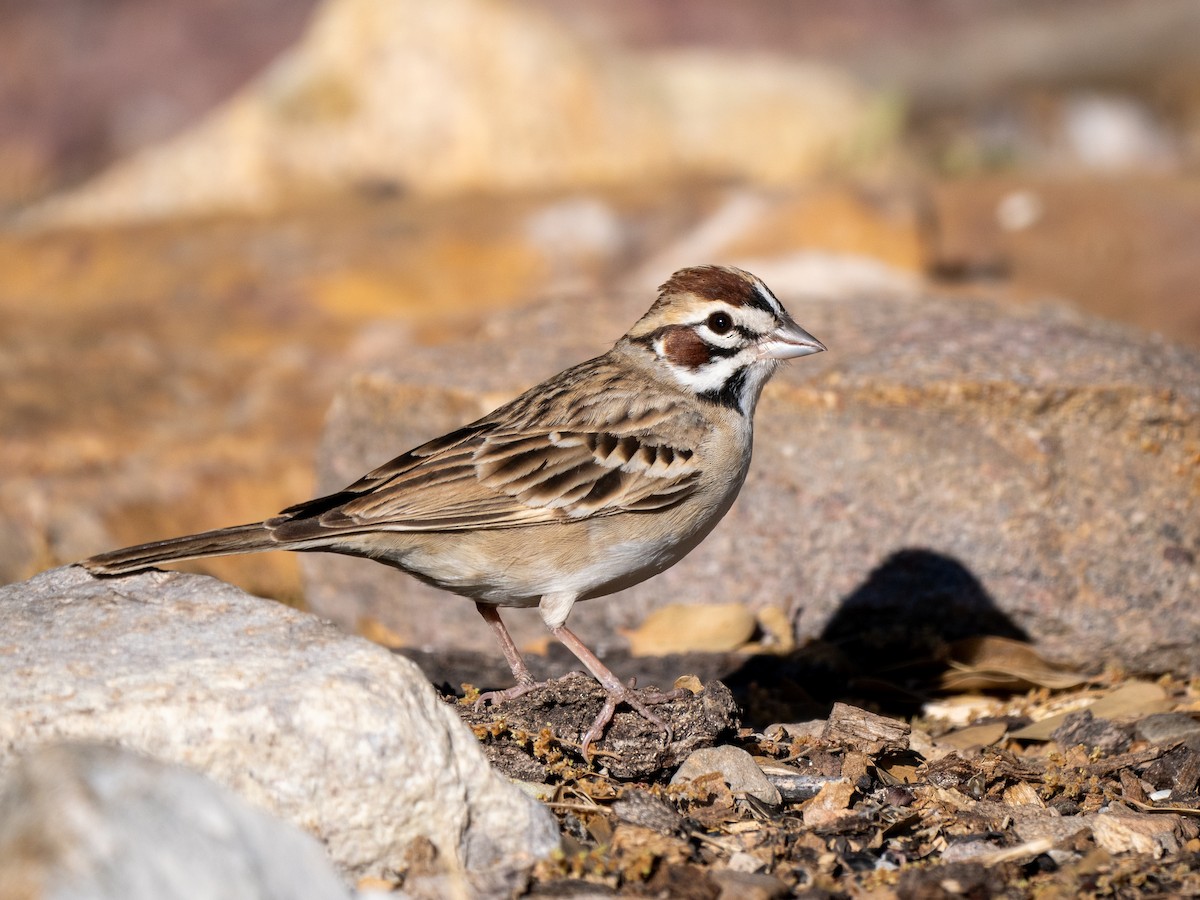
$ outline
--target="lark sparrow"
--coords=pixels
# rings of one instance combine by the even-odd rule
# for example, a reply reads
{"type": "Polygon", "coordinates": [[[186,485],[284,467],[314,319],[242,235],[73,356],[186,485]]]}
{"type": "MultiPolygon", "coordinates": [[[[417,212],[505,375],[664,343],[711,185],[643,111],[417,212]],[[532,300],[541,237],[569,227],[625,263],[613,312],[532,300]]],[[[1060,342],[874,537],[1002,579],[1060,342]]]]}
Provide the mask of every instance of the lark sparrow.
{"type": "Polygon", "coordinates": [[[601,734],[622,701],[664,730],[669,730],[648,707],[666,695],[639,695],[621,681],[565,626],[574,602],[618,592],[669,568],[698,544],[730,508],[746,476],[751,456],[753,414],[762,388],[783,360],[820,352],[826,347],[796,324],[767,286],[753,275],[731,267],[705,266],[680,270],[667,281],[647,313],[607,353],[561,372],[481,419],[405,453],[337,493],[295,505],[262,522],[151,543],[98,555],[81,563],[97,575],[120,575],[170,561],[275,549],[334,552],[370,558],[403,570],[434,586],[469,597],[496,634],[517,682],[514,688],[482,695],[480,702],[509,700],[537,686],[499,615],[499,607],[538,607],[546,624],[605,688],[610,698],[583,739],[583,752],[601,734]]]}

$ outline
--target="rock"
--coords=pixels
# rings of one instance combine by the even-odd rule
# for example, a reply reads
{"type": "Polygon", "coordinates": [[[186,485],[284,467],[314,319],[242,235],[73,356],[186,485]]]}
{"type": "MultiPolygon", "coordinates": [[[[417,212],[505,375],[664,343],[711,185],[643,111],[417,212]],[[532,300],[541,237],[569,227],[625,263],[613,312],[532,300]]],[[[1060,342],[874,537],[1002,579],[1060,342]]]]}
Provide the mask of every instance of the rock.
{"type": "Polygon", "coordinates": [[[935,226],[929,233],[930,269],[948,274],[1003,272],[1006,285],[1019,297],[1063,297],[1085,311],[1113,318],[1194,346],[1200,344],[1200,297],[1191,290],[1196,278],[1186,263],[1195,241],[1194,224],[1200,216],[1200,184],[1194,176],[1179,180],[1150,176],[1087,175],[1078,171],[1068,178],[1032,174],[1017,168],[1008,174],[948,179],[931,187],[928,213],[935,226]],[[1118,232],[1107,226],[1114,220],[1125,224],[1118,232]]]}
{"type": "Polygon", "coordinates": [[[1098,752],[1105,756],[1111,756],[1125,751],[1132,741],[1133,726],[1120,726],[1108,719],[1095,717],[1091,710],[1083,709],[1067,715],[1063,722],[1053,732],[1051,737],[1062,751],[1081,744],[1089,753],[1098,752]]]}
{"type": "Polygon", "coordinates": [[[732,869],[718,870],[709,873],[709,878],[721,889],[717,899],[735,900],[771,900],[775,898],[789,896],[790,890],[787,884],[772,875],[736,871],[732,869]]]}
{"type": "MultiPolygon", "coordinates": [[[[1109,658],[1142,671],[1195,670],[1194,642],[1200,638],[1200,569],[1189,561],[1200,547],[1200,355],[1168,342],[1050,305],[1008,306],[996,299],[946,297],[901,289],[805,296],[813,261],[741,261],[766,280],[803,325],[832,349],[792,366],[768,385],[756,417],[755,458],[741,496],[713,534],[682,563],[628,592],[576,605],[570,623],[584,640],[598,647],[670,603],[771,605],[789,612],[801,638],[821,635],[864,657],[905,659],[981,633],[1031,641],[1049,658],[1087,667],[1109,658]]],[[[559,297],[520,311],[497,315],[458,342],[435,348],[400,344],[342,392],[331,411],[320,461],[320,487],[334,491],[407,448],[477,417],[542,378],[605,349],[645,310],[649,297],[642,292],[610,297],[559,297]]],[[[314,554],[304,558],[311,606],[351,628],[362,618],[377,618],[414,646],[463,645],[499,656],[489,632],[468,603],[362,561],[314,554]]],[[[546,632],[534,611],[504,612],[519,646],[542,641],[546,632]]]]}
{"type": "Polygon", "coordinates": [[[339,871],[352,878],[402,870],[405,847],[416,838],[429,838],[445,859],[462,867],[475,879],[504,878],[557,846],[557,831],[549,812],[489,769],[474,738],[439,700],[413,664],[363,640],[348,637],[316,617],[252,597],[211,578],[155,571],[118,579],[96,579],[79,567],[66,567],[0,589],[0,689],[6,712],[0,719],[0,765],[44,744],[64,740],[105,741],[202,772],[247,800],[319,837],[339,871]]]}
{"type": "Polygon", "coordinates": [[[732,792],[748,794],[772,806],[778,806],[781,801],[780,793],[767,778],[748,752],[740,748],[729,745],[700,749],[690,754],[671,778],[670,785],[682,784],[712,772],[719,772],[732,792]]]}
{"type": "Polygon", "coordinates": [[[10,767],[0,791],[0,895],[7,897],[67,898],[86,897],[98,900],[152,900],[185,896],[194,900],[232,900],[265,897],[291,897],[309,900],[345,900],[351,895],[335,873],[320,844],[313,837],[258,810],[233,793],[199,774],[110,746],[70,743],[36,747],[10,767]]]}
{"type": "Polygon", "coordinates": [[[872,110],[860,88],[836,70],[785,59],[685,51],[632,54],[588,44],[524,4],[499,0],[326,0],[317,11],[305,37],[257,80],[188,131],[119,162],[79,189],[49,200],[25,219],[38,224],[94,223],[270,208],[299,193],[356,188],[420,194],[559,187],[689,175],[745,178],[780,185],[820,171],[853,147],[861,154],[869,127],[873,147],[895,129],[884,110],[872,110]],[[748,140],[747,135],[768,133],[771,140],[748,140]]]}
{"type": "Polygon", "coordinates": [[[1142,718],[1136,725],[1135,732],[1138,737],[1153,745],[1166,746],[1181,740],[1200,744],[1200,721],[1185,713],[1159,713],[1142,718]]]}

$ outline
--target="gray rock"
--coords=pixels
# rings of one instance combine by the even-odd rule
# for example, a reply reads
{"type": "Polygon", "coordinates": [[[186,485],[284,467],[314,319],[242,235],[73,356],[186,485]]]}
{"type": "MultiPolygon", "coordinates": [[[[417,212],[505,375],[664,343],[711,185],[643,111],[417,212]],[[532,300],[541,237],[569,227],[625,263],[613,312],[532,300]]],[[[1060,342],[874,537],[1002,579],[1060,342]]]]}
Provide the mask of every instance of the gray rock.
{"type": "MultiPolygon", "coordinates": [[[[800,323],[830,346],[830,352],[797,362],[768,386],[757,413],[755,460],[740,498],[711,536],[678,566],[624,593],[577,605],[570,622],[583,639],[602,648],[663,604],[741,602],[755,608],[782,606],[794,619],[799,637],[859,638],[866,628],[933,629],[946,640],[982,633],[1031,638],[1049,656],[1087,666],[1110,657],[1138,669],[1196,669],[1195,643],[1200,637],[1200,495],[1196,454],[1200,441],[1200,355],[1159,339],[1052,306],[1014,306],[991,300],[877,291],[805,298],[804,267],[745,261],[773,287],[800,323]]],[[[376,365],[345,388],[332,409],[320,462],[321,488],[334,490],[421,441],[464,423],[567,365],[603,351],[644,311],[650,297],[642,291],[615,297],[561,297],[493,318],[457,343],[423,348],[400,336],[376,365]]],[[[380,620],[414,646],[466,646],[497,654],[490,633],[468,603],[371,563],[316,554],[304,558],[311,606],[352,628],[363,616],[380,620]]],[[[545,636],[535,611],[506,612],[519,645],[545,636]]]]}
{"type": "Polygon", "coordinates": [[[473,735],[435,694],[414,665],[369,642],[348,636],[316,617],[252,597],[215,579],[178,573],[154,572],[101,581],[79,567],[66,567],[0,589],[0,692],[6,709],[0,719],[0,766],[42,744],[66,739],[110,742],[205,773],[253,803],[321,838],[338,869],[348,876],[380,875],[401,865],[405,848],[415,837],[428,837],[445,857],[483,880],[517,870],[557,846],[557,830],[548,811],[490,770],[473,735]]]}
{"type": "Polygon", "coordinates": [[[670,785],[683,784],[705,774],[719,772],[732,792],[748,794],[773,806],[779,805],[781,801],[780,793],[768,779],[747,751],[729,744],[695,751],[687,758],[671,778],[670,785]]]}
{"type": "Polygon", "coordinates": [[[181,896],[196,900],[347,900],[351,893],[336,875],[320,844],[313,837],[250,806],[235,794],[199,774],[109,746],[94,744],[63,744],[36,748],[12,766],[0,791],[0,896],[100,900],[157,900],[181,896]]]}
{"type": "Polygon", "coordinates": [[[1144,717],[1136,724],[1135,732],[1138,737],[1156,746],[1166,746],[1181,740],[1196,742],[1200,741],[1200,722],[1185,713],[1159,713],[1144,717]]]}
{"type": "Polygon", "coordinates": [[[1086,748],[1089,753],[1098,751],[1106,756],[1112,756],[1125,751],[1132,741],[1133,726],[1120,726],[1108,719],[1094,717],[1091,710],[1083,709],[1068,714],[1062,723],[1053,732],[1051,737],[1060,748],[1065,749],[1080,745],[1086,748]]]}

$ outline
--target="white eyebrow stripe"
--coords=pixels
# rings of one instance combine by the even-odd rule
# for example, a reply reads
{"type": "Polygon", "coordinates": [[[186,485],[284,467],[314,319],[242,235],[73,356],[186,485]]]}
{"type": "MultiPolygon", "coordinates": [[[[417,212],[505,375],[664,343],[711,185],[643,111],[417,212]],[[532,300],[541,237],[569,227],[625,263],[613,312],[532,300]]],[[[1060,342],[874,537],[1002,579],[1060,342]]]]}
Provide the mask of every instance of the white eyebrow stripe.
{"type": "Polygon", "coordinates": [[[755,290],[777,316],[781,315],[783,310],[781,303],[761,280],[756,280],[754,284],[755,290]]]}

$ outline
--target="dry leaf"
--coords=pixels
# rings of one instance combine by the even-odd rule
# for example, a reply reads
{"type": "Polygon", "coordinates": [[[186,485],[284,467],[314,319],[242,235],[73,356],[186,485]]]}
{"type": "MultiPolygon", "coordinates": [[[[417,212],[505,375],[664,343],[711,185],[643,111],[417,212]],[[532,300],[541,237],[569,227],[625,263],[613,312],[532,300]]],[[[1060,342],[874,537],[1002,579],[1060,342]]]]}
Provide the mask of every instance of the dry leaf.
{"type": "Polygon", "coordinates": [[[854,814],[850,808],[855,792],[853,784],[845,780],[827,783],[814,798],[806,803],[803,808],[803,820],[806,827],[812,829],[826,827],[854,814]]]}
{"type": "Polygon", "coordinates": [[[357,880],[354,890],[365,893],[372,892],[388,893],[394,890],[397,886],[396,882],[391,880],[372,876],[365,876],[357,880]]]}
{"type": "Polygon", "coordinates": [[[779,654],[788,653],[795,649],[795,640],[793,626],[786,612],[778,607],[767,607],[760,610],[757,615],[758,630],[763,634],[762,639],[744,647],[747,652],[779,654]]]}
{"type": "Polygon", "coordinates": [[[543,656],[547,655],[550,649],[551,645],[557,643],[557,639],[548,634],[545,634],[527,641],[520,648],[522,653],[537,656],[543,656]]]}
{"type": "Polygon", "coordinates": [[[998,698],[978,694],[963,694],[929,701],[922,706],[922,714],[928,718],[943,721],[952,726],[965,726],[983,717],[999,714],[1003,706],[998,698]]]}
{"type": "MultiPolygon", "coordinates": [[[[1129,718],[1165,711],[1171,708],[1165,688],[1157,684],[1141,681],[1130,681],[1092,703],[1081,708],[1090,710],[1095,717],[1112,719],[1129,718]]],[[[1076,708],[1030,724],[1012,733],[1011,737],[1018,740],[1049,741],[1052,734],[1076,708]]]]}
{"type": "Polygon", "coordinates": [[[977,690],[1019,690],[1035,687],[1062,689],[1076,686],[1087,681],[1085,676],[1064,666],[1046,660],[1028,644],[992,635],[965,639],[954,643],[950,649],[950,670],[941,677],[942,690],[955,692],[977,690]]]}
{"type": "Polygon", "coordinates": [[[670,789],[671,795],[686,803],[688,817],[705,827],[713,827],[738,819],[733,795],[720,772],[705,773],[670,789]]]}
{"type": "Polygon", "coordinates": [[[659,863],[680,863],[686,861],[690,852],[688,845],[679,838],[663,835],[641,826],[620,822],[614,828],[609,852],[624,877],[634,882],[643,881],[649,877],[659,863]]]}
{"type": "Polygon", "coordinates": [[[694,695],[700,694],[704,689],[703,683],[694,675],[681,675],[673,683],[673,689],[685,689],[694,695]]]}
{"type": "Polygon", "coordinates": [[[707,605],[702,606],[674,604],[659,609],[651,613],[638,628],[623,632],[629,641],[631,652],[637,656],[652,656],[691,652],[725,652],[740,647],[748,642],[757,628],[757,620],[749,609],[739,604],[707,605]]]}
{"type": "Polygon", "coordinates": [[[1172,709],[1166,690],[1159,684],[1142,681],[1131,681],[1122,685],[1111,693],[1104,696],[1088,707],[1096,718],[1117,719],[1139,717],[1172,709]]]}
{"type": "Polygon", "coordinates": [[[948,746],[960,750],[966,750],[989,746],[1000,741],[1007,732],[1007,725],[1002,722],[997,722],[972,726],[942,735],[936,739],[936,744],[948,746]]]}
{"type": "Polygon", "coordinates": [[[892,759],[886,761],[882,758],[876,762],[876,769],[880,776],[883,783],[891,785],[904,784],[914,784],[919,780],[917,774],[924,762],[911,753],[897,755],[892,759]]]}

